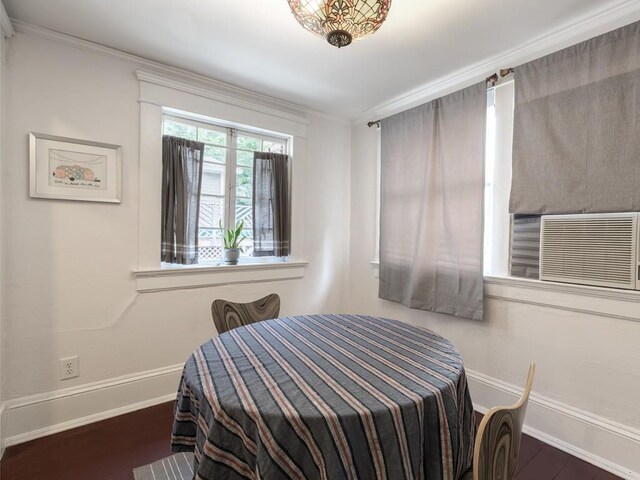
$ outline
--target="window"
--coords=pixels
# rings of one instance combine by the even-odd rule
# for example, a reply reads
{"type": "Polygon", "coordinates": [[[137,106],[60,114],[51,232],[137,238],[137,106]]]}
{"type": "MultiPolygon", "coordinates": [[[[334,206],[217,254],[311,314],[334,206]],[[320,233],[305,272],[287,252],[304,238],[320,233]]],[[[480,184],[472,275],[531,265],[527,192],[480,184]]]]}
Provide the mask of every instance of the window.
{"type": "Polygon", "coordinates": [[[246,238],[241,245],[243,257],[251,257],[253,252],[253,154],[257,151],[277,153],[288,153],[288,141],[286,137],[268,135],[247,129],[206,123],[201,121],[164,114],[163,129],[164,134],[205,143],[198,235],[199,255],[199,263],[214,263],[221,259],[223,246],[219,225],[229,229],[242,220],[244,227],[243,232],[246,238]]]}
{"type": "MultiPolygon", "coordinates": [[[[540,216],[510,215],[509,210],[513,129],[514,83],[509,81],[487,90],[487,116],[486,129],[484,249],[483,262],[485,275],[514,276],[538,279],[538,266],[540,227],[540,216]]],[[[377,238],[375,265],[379,262],[379,248],[377,238]]],[[[377,183],[377,202],[380,202],[380,179],[377,183]]],[[[380,156],[378,151],[378,171],[380,167],[380,156]]]]}
{"type": "Polygon", "coordinates": [[[513,125],[514,93],[514,83],[510,81],[499,85],[488,90],[487,114],[487,129],[485,171],[485,212],[484,235],[484,275],[510,275],[510,256],[511,216],[509,212],[509,200],[511,180],[511,168],[513,125]]]}
{"type": "Polygon", "coordinates": [[[511,181],[512,142],[513,136],[514,82],[510,81],[489,89],[487,100],[487,128],[485,174],[484,272],[485,275],[510,276],[539,279],[540,215],[509,215],[509,200],[511,181]]]}
{"type": "Polygon", "coordinates": [[[511,184],[514,96],[514,84],[512,80],[488,90],[486,167],[485,174],[485,220],[484,275],[508,276],[532,279],[540,279],[541,215],[509,214],[509,199],[511,184]]]}

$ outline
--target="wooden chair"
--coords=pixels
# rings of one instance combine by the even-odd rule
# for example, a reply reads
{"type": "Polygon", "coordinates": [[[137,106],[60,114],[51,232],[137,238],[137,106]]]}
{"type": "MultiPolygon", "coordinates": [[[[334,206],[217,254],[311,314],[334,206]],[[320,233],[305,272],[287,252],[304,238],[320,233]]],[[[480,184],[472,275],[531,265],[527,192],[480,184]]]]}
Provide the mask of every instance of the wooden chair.
{"type": "Polygon", "coordinates": [[[276,294],[271,294],[252,302],[246,303],[237,303],[219,299],[213,301],[211,308],[213,320],[219,335],[234,328],[257,322],[278,317],[280,308],[280,297],[276,294]]]}
{"type": "Polygon", "coordinates": [[[522,428],[528,401],[531,390],[535,372],[535,363],[531,362],[527,381],[521,399],[511,407],[494,407],[486,413],[481,422],[476,436],[473,461],[473,467],[466,472],[460,480],[512,480],[515,475],[522,433],[522,428]]]}

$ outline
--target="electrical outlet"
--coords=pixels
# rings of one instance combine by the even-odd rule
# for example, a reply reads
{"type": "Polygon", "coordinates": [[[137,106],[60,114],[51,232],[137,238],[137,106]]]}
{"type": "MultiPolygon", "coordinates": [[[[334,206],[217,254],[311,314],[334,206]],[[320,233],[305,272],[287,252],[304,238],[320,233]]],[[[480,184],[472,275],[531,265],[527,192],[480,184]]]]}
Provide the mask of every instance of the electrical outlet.
{"type": "Polygon", "coordinates": [[[59,368],[60,380],[65,380],[77,377],[79,376],[79,360],[78,356],[63,358],[59,360],[59,368]]]}

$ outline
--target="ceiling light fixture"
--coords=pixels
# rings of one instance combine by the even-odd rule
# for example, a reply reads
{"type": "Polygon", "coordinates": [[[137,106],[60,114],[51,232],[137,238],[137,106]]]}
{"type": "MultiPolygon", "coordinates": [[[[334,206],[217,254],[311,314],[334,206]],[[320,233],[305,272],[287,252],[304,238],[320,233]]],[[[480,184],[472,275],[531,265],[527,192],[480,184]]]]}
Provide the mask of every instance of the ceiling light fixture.
{"type": "Polygon", "coordinates": [[[390,8],[391,0],[287,0],[294,16],[305,29],[325,38],[330,44],[340,48],[348,45],[354,40],[374,33],[384,22],[390,8]]]}

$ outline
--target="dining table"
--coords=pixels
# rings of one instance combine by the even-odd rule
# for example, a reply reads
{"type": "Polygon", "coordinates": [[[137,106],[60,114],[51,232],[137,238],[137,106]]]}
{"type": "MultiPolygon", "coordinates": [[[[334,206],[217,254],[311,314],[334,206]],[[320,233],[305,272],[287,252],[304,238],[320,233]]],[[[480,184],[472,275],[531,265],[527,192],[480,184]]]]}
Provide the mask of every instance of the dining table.
{"type": "Polygon", "coordinates": [[[390,479],[457,479],[471,466],[475,431],[474,413],[461,354],[448,340],[429,330],[396,320],[364,315],[338,314],[316,314],[277,318],[240,327],[214,337],[195,350],[184,366],[175,403],[171,445],[174,452],[194,452],[194,480],[245,479],[390,479]]]}

